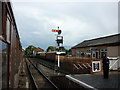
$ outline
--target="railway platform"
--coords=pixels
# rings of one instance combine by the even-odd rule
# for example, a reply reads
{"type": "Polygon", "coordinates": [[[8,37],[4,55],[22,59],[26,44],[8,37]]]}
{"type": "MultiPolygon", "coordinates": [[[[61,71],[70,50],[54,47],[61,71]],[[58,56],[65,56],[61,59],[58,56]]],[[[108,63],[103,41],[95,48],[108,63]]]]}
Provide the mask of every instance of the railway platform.
{"type": "MultiPolygon", "coordinates": [[[[100,90],[105,89],[103,90],[109,89],[116,90],[120,90],[120,72],[116,71],[110,71],[109,73],[109,77],[108,79],[104,79],[102,73],[101,71],[101,73],[87,74],[74,74],[58,75],[52,75],[54,74],[53,71],[44,66],[39,64],[36,66],[38,66],[40,70],[44,72],[49,79],[54,83],[55,83],[57,87],[61,89],[64,88],[68,89],[75,88],[87,90],[100,90]]],[[[28,75],[27,67],[25,62],[25,58],[24,57],[19,79],[19,83],[18,88],[32,88],[31,85],[29,74],[28,75]]],[[[38,59],[31,59],[31,61],[35,61],[38,59]]],[[[41,87],[44,88],[46,87],[41,87]]]]}
{"type": "Polygon", "coordinates": [[[82,86],[87,89],[94,90],[104,90],[102,89],[106,90],[107,89],[120,90],[120,72],[116,71],[112,71],[110,72],[109,73],[109,78],[108,79],[104,79],[102,73],[92,74],[82,74],[70,75],[66,75],[66,79],[67,78],[72,81],[82,86]]]}

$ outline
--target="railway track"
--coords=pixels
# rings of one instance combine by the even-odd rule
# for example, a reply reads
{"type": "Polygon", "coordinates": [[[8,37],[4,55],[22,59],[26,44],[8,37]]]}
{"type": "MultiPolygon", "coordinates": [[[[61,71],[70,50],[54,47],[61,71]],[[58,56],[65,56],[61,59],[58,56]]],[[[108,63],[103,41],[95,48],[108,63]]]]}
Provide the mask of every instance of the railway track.
{"type": "Polygon", "coordinates": [[[57,70],[57,72],[61,73],[63,76],[67,74],[68,74],[70,73],[59,68],[58,70],[57,65],[55,65],[55,62],[50,62],[42,59],[34,58],[27,58],[34,62],[44,66],[45,67],[52,70],[56,72],[55,70],[57,70]]]}
{"type": "Polygon", "coordinates": [[[26,64],[28,71],[29,76],[30,76],[31,87],[35,89],[47,88],[55,90],[53,89],[57,90],[56,89],[58,90],[58,87],[46,76],[43,72],[38,69],[38,67],[37,67],[32,63],[34,62],[32,62],[26,58],[26,64]]]}
{"type": "Polygon", "coordinates": [[[55,71],[55,69],[50,68],[45,65],[42,64],[33,60],[29,60],[33,63],[34,63],[35,67],[36,65],[37,67],[40,71],[44,73],[44,75],[48,77],[48,78],[56,76],[65,76],[65,74],[58,71],[55,71]]]}

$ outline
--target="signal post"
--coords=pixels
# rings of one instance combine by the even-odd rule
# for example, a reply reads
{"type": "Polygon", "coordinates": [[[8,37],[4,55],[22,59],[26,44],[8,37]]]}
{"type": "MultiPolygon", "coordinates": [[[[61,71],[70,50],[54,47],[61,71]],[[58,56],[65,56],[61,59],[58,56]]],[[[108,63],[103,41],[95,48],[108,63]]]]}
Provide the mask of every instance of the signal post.
{"type": "Polygon", "coordinates": [[[56,37],[56,41],[58,49],[58,52],[56,53],[57,55],[57,67],[60,68],[60,59],[59,54],[61,54],[59,51],[59,47],[63,46],[63,36],[60,35],[62,31],[58,29],[60,28],[58,27],[57,31],[56,29],[52,29],[52,32],[58,32],[57,36],[56,37]]]}

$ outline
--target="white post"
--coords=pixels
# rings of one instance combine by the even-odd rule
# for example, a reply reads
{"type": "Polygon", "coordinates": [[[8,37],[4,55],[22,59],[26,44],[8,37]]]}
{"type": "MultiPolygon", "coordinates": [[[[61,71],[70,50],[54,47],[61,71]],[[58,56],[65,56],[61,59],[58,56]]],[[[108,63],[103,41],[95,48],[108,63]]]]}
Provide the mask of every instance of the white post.
{"type": "Polygon", "coordinates": [[[60,67],[60,58],[58,53],[58,67],[60,67]]]}

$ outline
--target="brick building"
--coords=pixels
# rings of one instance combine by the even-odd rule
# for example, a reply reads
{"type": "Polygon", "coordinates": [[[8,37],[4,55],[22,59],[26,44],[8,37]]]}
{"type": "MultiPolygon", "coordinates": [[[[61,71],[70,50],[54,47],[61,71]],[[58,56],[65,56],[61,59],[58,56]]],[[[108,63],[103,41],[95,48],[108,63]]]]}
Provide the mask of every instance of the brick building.
{"type": "Polygon", "coordinates": [[[40,52],[44,52],[44,50],[40,48],[37,48],[33,50],[33,54],[35,55],[40,52]]]}
{"type": "Polygon", "coordinates": [[[118,50],[120,50],[120,34],[116,34],[114,35],[103,37],[97,38],[89,40],[86,40],[72,47],[72,56],[81,57],[85,57],[98,58],[102,58],[103,56],[103,54],[105,54],[110,57],[116,57],[120,56],[118,50]]]}

